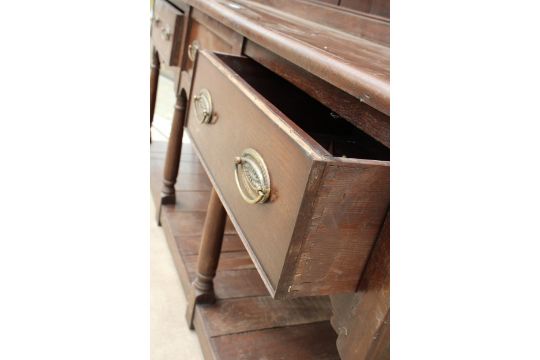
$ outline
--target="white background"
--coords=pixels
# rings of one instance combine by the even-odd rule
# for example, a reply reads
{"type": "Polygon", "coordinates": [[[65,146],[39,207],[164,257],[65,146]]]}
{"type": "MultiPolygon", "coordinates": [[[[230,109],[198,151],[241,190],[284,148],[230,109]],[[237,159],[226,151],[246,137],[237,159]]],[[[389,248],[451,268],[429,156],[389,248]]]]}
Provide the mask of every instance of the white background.
{"type": "MultiPolygon", "coordinates": [[[[148,226],[149,182],[148,82],[149,74],[149,4],[145,1],[13,1],[3,4],[0,23],[1,50],[0,63],[0,210],[0,359],[147,359],[149,355],[149,230],[148,226]]],[[[538,343],[540,316],[539,145],[539,10],[534,2],[454,1],[393,1],[391,10],[392,144],[391,342],[393,359],[540,359],[538,343]]]]}

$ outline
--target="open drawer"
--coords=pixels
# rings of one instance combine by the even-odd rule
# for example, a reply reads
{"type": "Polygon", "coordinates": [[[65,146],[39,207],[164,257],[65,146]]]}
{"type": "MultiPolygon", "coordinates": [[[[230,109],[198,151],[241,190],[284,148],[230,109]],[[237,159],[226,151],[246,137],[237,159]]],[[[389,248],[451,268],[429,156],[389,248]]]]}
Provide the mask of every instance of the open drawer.
{"type": "Polygon", "coordinates": [[[317,295],[355,291],[365,264],[389,207],[389,150],[294,86],[250,59],[202,51],[198,53],[192,86],[187,128],[204,166],[229,215],[269,290],[274,297],[317,295]]]}
{"type": "Polygon", "coordinates": [[[158,53],[161,62],[169,66],[179,66],[180,60],[180,51],[182,36],[184,14],[179,10],[165,0],[155,0],[153,15],[152,19],[151,36],[152,42],[158,53]]]}

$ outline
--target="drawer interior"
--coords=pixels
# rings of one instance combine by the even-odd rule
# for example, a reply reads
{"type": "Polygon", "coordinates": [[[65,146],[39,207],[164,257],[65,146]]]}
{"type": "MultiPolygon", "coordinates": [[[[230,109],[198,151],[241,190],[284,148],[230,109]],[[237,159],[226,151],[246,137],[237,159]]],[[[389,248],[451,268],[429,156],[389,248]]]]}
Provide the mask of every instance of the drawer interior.
{"type": "Polygon", "coordinates": [[[388,161],[390,156],[389,149],[307,94],[286,80],[249,58],[232,56],[221,54],[216,54],[222,61],[260,94],[282,112],[300,128],[330,153],[338,158],[343,156],[352,158],[388,161]]]}

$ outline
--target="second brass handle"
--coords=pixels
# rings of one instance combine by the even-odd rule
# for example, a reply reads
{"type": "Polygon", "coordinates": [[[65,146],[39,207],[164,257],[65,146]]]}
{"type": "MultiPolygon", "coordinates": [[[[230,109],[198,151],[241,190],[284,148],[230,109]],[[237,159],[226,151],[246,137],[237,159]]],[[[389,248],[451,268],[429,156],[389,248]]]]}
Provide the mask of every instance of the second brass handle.
{"type": "Polygon", "coordinates": [[[253,149],[249,148],[243,151],[241,156],[235,158],[235,162],[234,167],[236,184],[242,198],[249,204],[260,204],[266,202],[270,195],[270,180],[267,168],[261,155],[253,149]]]}
{"type": "Polygon", "coordinates": [[[195,40],[189,45],[188,46],[188,55],[189,59],[193,62],[195,61],[195,57],[197,52],[200,48],[200,45],[198,41],[196,40],[195,40]]]}
{"type": "Polygon", "coordinates": [[[209,91],[206,89],[202,89],[198,95],[194,96],[194,102],[195,114],[201,124],[207,124],[211,123],[214,116],[213,111],[213,107],[212,98],[209,91]]]}

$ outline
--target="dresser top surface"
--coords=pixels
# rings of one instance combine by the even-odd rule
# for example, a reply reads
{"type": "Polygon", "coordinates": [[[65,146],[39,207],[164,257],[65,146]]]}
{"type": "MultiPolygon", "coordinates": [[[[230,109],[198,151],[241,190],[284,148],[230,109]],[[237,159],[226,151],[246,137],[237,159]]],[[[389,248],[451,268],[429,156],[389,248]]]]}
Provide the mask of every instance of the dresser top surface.
{"type": "Polygon", "coordinates": [[[246,37],[282,57],[296,64],[333,85],[338,87],[374,108],[388,115],[390,102],[389,20],[328,5],[314,3],[301,0],[184,0],[184,1],[246,37]]]}

